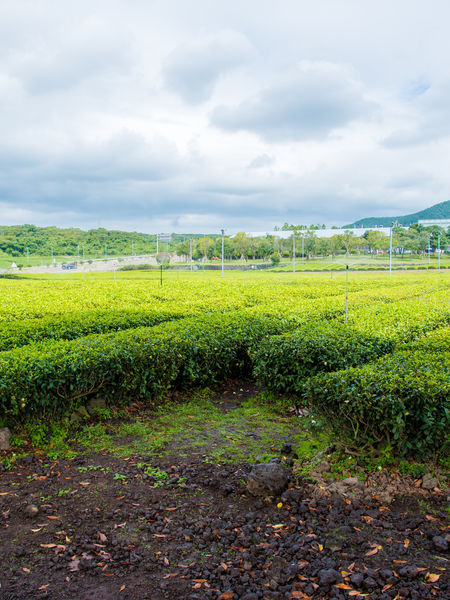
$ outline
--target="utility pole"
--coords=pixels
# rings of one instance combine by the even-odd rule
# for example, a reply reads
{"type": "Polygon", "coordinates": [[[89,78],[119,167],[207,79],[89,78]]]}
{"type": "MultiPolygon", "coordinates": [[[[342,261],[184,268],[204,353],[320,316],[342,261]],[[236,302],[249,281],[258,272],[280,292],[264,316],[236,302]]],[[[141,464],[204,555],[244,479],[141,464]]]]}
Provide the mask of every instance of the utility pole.
{"type": "Polygon", "coordinates": [[[83,261],[85,258],[85,247],[83,244],[82,249],[83,261]]]}
{"type": "Polygon", "coordinates": [[[304,235],[302,231],[302,259],[302,265],[304,262],[304,235]]]}
{"type": "Polygon", "coordinates": [[[224,275],[224,229],[221,229],[222,241],[222,253],[221,257],[222,261],[222,278],[224,275]]]}
{"type": "Polygon", "coordinates": [[[27,246],[26,251],[27,249],[27,266],[29,263],[29,249],[27,246]]]}
{"type": "Polygon", "coordinates": [[[438,253],[438,272],[440,272],[440,233],[438,233],[438,247],[437,245],[438,253]]]}
{"type": "Polygon", "coordinates": [[[349,265],[346,265],[346,294],[345,313],[345,322],[347,325],[348,317],[348,281],[349,265]]]}
{"type": "Polygon", "coordinates": [[[390,229],[390,235],[389,254],[389,276],[391,276],[392,266],[392,234],[394,222],[392,225],[390,229]]]}
{"type": "Polygon", "coordinates": [[[294,228],[293,233],[293,272],[295,272],[295,262],[296,258],[295,253],[296,253],[295,244],[295,236],[296,232],[294,228]]]}
{"type": "Polygon", "coordinates": [[[53,265],[53,259],[54,261],[53,256],[53,247],[51,247],[51,262],[53,265]]]}
{"type": "Polygon", "coordinates": [[[157,232],[156,237],[156,252],[158,255],[159,251],[159,235],[157,232]]]}
{"type": "Polygon", "coordinates": [[[431,232],[428,237],[428,265],[430,265],[430,251],[431,247],[430,249],[431,237],[431,232]]]}
{"type": "Polygon", "coordinates": [[[190,268],[191,272],[193,270],[192,257],[192,239],[191,237],[189,241],[190,245],[190,268]]]}
{"type": "Polygon", "coordinates": [[[107,257],[107,246],[105,243],[105,260],[107,257]]]}
{"type": "Polygon", "coordinates": [[[79,261],[80,256],[79,255],[80,247],[78,243],[77,248],[77,259],[78,263],[79,261]]]}
{"type": "Polygon", "coordinates": [[[134,256],[134,243],[132,240],[131,244],[132,250],[132,256],[134,256]]]}

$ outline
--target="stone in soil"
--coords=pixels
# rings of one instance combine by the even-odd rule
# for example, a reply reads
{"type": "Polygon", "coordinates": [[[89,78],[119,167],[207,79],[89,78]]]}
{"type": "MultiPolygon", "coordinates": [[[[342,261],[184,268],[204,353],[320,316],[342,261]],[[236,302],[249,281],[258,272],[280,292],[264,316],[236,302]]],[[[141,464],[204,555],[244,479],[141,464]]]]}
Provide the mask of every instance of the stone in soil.
{"type": "Polygon", "coordinates": [[[11,437],[11,433],[9,429],[7,428],[1,428],[0,431],[0,450],[9,450],[10,446],[9,442],[11,437]]]}
{"type": "Polygon", "coordinates": [[[285,467],[278,463],[261,463],[253,466],[247,480],[247,489],[253,496],[278,496],[287,488],[290,480],[290,476],[288,471],[285,467]]]}

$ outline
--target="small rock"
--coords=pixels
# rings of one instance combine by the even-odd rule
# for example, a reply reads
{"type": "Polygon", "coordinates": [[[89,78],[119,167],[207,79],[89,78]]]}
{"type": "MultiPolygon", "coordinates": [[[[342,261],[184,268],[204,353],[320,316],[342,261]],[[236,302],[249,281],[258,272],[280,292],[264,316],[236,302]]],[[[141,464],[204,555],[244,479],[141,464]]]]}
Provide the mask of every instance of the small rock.
{"type": "Polygon", "coordinates": [[[25,515],[30,518],[32,518],[36,516],[39,512],[39,508],[35,505],[33,504],[29,504],[25,507],[24,511],[25,515]]]}
{"type": "Polygon", "coordinates": [[[439,486],[439,484],[438,479],[434,477],[432,473],[427,473],[423,478],[422,484],[422,488],[427,490],[431,490],[439,486]]]}
{"type": "Polygon", "coordinates": [[[321,585],[332,585],[341,581],[342,577],[340,573],[334,569],[327,569],[319,571],[318,577],[319,575],[319,581],[321,585]]]}
{"type": "Polygon", "coordinates": [[[0,450],[9,450],[10,446],[9,442],[11,437],[11,433],[9,429],[7,428],[1,428],[0,431],[0,450]]]}
{"type": "Polygon", "coordinates": [[[447,551],[448,549],[448,543],[446,539],[444,537],[440,536],[434,536],[432,539],[433,544],[435,548],[441,551],[447,551]]]}
{"type": "Polygon", "coordinates": [[[323,460],[317,465],[316,470],[319,473],[330,472],[331,470],[330,464],[327,461],[323,460]]]}
{"type": "Polygon", "coordinates": [[[288,470],[279,463],[261,463],[253,466],[252,470],[249,475],[247,481],[247,489],[253,496],[270,496],[279,495],[287,488],[290,478],[288,470]]]}
{"type": "Polygon", "coordinates": [[[364,488],[364,483],[361,481],[356,477],[349,477],[341,481],[341,483],[349,488],[355,488],[363,490],[364,488]]]}

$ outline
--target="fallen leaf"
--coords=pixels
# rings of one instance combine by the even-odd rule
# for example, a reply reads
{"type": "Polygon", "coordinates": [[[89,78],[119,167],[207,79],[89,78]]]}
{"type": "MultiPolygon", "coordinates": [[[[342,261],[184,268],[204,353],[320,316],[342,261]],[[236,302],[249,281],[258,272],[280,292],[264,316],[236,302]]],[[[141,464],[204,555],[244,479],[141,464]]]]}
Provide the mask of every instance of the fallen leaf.
{"type": "Polygon", "coordinates": [[[432,583],[436,583],[439,579],[441,575],[440,574],[428,573],[427,572],[426,578],[425,576],[427,582],[432,583]]]}
{"type": "Polygon", "coordinates": [[[124,590],[126,586],[124,585],[122,585],[119,590],[119,592],[123,591],[124,590]]]}
{"type": "Polygon", "coordinates": [[[394,585],[392,584],[386,584],[382,589],[382,593],[383,593],[389,589],[394,585]]]}
{"type": "Polygon", "coordinates": [[[348,590],[352,590],[352,587],[344,583],[340,583],[333,586],[339,589],[348,590]]]}
{"type": "Polygon", "coordinates": [[[404,547],[407,549],[409,547],[410,541],[407,537],[404,542],[404,547]]]}
{"type": "Polygon", "coordinates": [[[365,552],[365,556],[370,556],[374,555],[379,552],[379,547],[376,547],[374,548],[366,553],[365,552]]]}
{"type": "Polygon", "coordinates": [[[28,574],[31,572],[30,569],[26,568],[27,567],[22,567],[22,571],[28,574]]]}
{"type": "Polygon", "coordinates": [[[178,573],[170,573],[172,574],[167,574],[162,578],[165,579],[172,578],[178,576],[178,573]]]}
{"type": "Polygon", "coordinates": [[[48,583],[49,584],[42,585],[42,586],[37,589],[39,590],[43,590],[47,588],[47,586],[48,588],[50,584],[48,583]]]}
{"type": "Polygon", "coordinates": [[[104,543],[105,542],[107,541],[107,538],[105,534],[100,532],[99,531],[98,537],[100,541],[104,543]]]}
{"type": "Polygon", "coordinates": [[[223,592],[219,597],[220,599],[225,600],[232,600],[235,596],[234,592],[223,592]]]}
{"type": "Polygon", "coordinates": [[[40,547],[45,548],[54,548],[58,545],[51,543],[49,544],[40,544],[40,547]]]}

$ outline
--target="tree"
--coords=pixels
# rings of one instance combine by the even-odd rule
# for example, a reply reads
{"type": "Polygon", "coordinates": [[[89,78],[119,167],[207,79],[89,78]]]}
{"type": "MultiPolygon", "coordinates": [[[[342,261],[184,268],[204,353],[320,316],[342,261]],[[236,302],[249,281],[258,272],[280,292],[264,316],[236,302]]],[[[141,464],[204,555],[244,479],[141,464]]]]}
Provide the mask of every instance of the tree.
{"type": "Polygon", "coordinates": [[[214,241],[209,237],[202,237],[199,241],[199,248],[200,252],[204,259],[205,260],[208,258],[210,250],[214,247],[214,241]]]}

